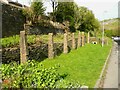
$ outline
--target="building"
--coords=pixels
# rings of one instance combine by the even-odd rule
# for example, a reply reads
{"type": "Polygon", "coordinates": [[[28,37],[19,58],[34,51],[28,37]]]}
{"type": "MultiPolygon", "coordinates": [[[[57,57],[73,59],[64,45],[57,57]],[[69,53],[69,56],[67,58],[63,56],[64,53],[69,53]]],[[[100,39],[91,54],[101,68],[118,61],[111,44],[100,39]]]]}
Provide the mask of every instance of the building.
{"type": "Polygon", "coordinates": [[[9,4],[9,1],[7,0],[0,0],[0,2],[7,4],[9,4]]]}
{"type": "Polygon", "coordinates": [[[11,5],[18,8],[26,7],[26,6],[21,4],[17,2],[15,2],[11,0],[0,0],[0,2],[11,5]]]}

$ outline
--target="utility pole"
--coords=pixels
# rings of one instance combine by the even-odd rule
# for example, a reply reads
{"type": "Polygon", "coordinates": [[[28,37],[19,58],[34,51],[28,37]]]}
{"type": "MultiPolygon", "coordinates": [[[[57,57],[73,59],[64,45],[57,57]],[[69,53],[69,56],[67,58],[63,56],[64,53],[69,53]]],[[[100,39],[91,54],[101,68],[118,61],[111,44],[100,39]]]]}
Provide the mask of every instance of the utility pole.
{"type": "Polygon", "coordinates": [[[102,48],[104,45],[104,21],[105,17],[104,19],[104,13],[107,13],[107,11],[104,11],[103,14],[103,25],[102,36],[102,48]]]}
{"type": "Polygon", "coordinates": [[[103,25],[102,36],[102,48],[104,45],[104,19],[103,21],[103,25]]]}

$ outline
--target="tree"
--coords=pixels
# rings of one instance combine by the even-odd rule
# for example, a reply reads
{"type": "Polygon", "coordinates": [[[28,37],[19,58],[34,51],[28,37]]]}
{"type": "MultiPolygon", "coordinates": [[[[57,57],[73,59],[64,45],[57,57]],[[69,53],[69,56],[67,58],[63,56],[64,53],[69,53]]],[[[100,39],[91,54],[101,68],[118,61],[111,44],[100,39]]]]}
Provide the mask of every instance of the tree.
{"type": "Polygon", "coordinates": [[[33,12],[31,8],[25,7],[27,8],[23,8],[23,14],[26,18],[26,21],[30,22],[33,21],[33,17],[31,16],[33,16],[33,12]]]}
{"type": "Polygon", "coordinates": [[[31,7],[31,8],[33,12],[33,16],[35,20],[37,20],[39,16],[44,14],[45,8],[43,7],[43,3],[41,2],[32,2],[31,7]]]}
{"type": "Polygon", "coordinates": [[[58,4],[58,0],[44,0],[44,4],[45,2],[49,2],[50,3],[52,8],[52,12],[50,12],[48,13],[50,18],[53,20],[51,21],[56,21],[55,14],[56,9],[58,4]]]}
{"type": "Polygon", "coordinates": [[[94,31],[97,32],[95,31],[99,29],[99,24],[98,20],[97,20],[92,12],[92,11],[89,10],[85,7],[79,7],[80,17],[81,15],[80,20],[80,25],[78,29],[78,30],[87,32],[90,31],[94,31]]]}
{"type": "Polygon", "coordinates": [[[58,22],[63,23],[65,21],[69,21],[70,26],[70,30],[73,31],[75,31],[75,19],[76,21],[75,16],[76,12],[75,14],[76,10],[75,12],[76,9],[74,8],[78,6],[73,2],[58,2],[58,3],[55,13],[57,23],[58,22]]]}
{"type": "Polygon", "coordinates": [[[56,9],[57,7],[58,1],[56,0],[49,0],[51,1],[52,9],[53,9],[52,16],[53,16],[52,20],[55,21],[56,21],[55,14],[56,9]]]}
{"type": "Polygon", "coordinates": [[[23,10],[23,14],[27,17],[25,18],[29,21],[35,22],[39,22],[38,21],[39,16],[43,15],[45,10],[44,6],[43,8],[43,3],[41,2],[34,2],[36,1],[32,2],[30,7],[28,8],[24,8],[23,10]]]}

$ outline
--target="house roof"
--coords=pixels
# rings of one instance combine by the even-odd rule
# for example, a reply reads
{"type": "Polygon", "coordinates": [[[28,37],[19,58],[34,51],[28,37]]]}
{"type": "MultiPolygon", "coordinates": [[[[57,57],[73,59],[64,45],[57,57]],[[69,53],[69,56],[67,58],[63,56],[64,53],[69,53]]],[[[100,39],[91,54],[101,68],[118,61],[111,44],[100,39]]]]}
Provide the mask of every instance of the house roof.
{"type": "MultiPolygon", "coordinates": [[[[22,7],[23,5],[17,2],[15,2],[11,0],[0,0],[2,2],[13,6],[22,7]]],[[[24,5],[24,7],[28,7],[26,6],[24,5]]]]}
{"type": "Polygon", "coordinates": [[[22,4],[21,4],[17,2],[9,1],[9,4],[11,4],[22,7],[22,4]]]}

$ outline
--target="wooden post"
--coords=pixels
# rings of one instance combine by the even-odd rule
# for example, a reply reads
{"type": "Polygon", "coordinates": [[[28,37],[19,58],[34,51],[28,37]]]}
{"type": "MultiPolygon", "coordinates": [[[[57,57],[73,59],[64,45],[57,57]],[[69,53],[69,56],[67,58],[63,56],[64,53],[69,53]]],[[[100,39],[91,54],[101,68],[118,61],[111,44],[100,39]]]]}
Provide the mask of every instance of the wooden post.
{"type": "Polygon", "coordinates": [[[64,49],[63,53],[66,53],[64,54],[68,53],[68,43],[67,38],[68,40],[67,35],[65,32],[64,37],[64,46],[63,51],[64,49]]]}
{"type": "Polygon", "coordinates": [[[49,37],[48,46],[48,58],[50,59],[54,58],[53,45],[53,33],[49,33],[49,37]]]}
{"type": "Polygon", "coordinates": [[[20,61],[21,59],[20,63],[25,63],[27,60],[28,59],[27,56],[28,52],[27,54],[27,38],[25,32],[26,31],[20,31],[20,61]]]}
{"type": "Polygon", "coordinates": [[[78,42],[77,47],[80,47],[81,43],[81,37],[80,32],[79,30],[78,37],[78,42]]]}
{"type": "Polygon", "coordinates": [[[84,46],[84,32],[82,32],[82,46],[84,46]]]}
{"type": "Polygon", "coordinates": [[[88,38],[87,36],[88,40],[87,38],[87,43],[90,43],[90,35],[88,31],[88,38]]]}
{"type": "Polygon", "coordinates": [[[75,49],[76,48],[75,39],[74,33],[72,33],[72,49],[75,49]]]}

